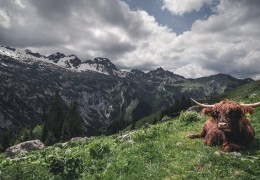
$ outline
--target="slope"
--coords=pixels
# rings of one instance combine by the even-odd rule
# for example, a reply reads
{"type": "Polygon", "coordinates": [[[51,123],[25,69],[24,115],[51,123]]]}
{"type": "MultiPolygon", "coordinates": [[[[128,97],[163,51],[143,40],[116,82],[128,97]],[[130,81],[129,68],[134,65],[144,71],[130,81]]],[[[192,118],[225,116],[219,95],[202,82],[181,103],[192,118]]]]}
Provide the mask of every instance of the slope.
{"type": "MultiPolygon", "coordinates": [[[[260,175],[260,108],[257,108],[254,115],[249,118],[256,132],[256,138],[252,146],[249,150],[238,153],[224,153],[219,150],[219,147],[211,147],[205,146],[202,139],[191,140],[185,137],[188,133],[200,131],[203,124],[207,118],[196,113],[184,116],[186,118],[173,119],[170,121],[153,126],[147,129],[143,129],[128,133],[127,135],[118,134],[111,136],[105,136],[93,137],[85,143],[70,142],[65,148],[58,144],[48,147],[43,150],[31,153],[11,160],[6,158],[4,154],[0,154],[0,179],[49,179],[53,178],[62,179],[73,179],[77,178],[82,179],[257,179],[260,175]]],[[[223,98],[228,98],[235,99],[242,102],[252,102],[259,101],[260,85],[259,81],[241,87],[227,94],[222,95],[223,98]]]]}

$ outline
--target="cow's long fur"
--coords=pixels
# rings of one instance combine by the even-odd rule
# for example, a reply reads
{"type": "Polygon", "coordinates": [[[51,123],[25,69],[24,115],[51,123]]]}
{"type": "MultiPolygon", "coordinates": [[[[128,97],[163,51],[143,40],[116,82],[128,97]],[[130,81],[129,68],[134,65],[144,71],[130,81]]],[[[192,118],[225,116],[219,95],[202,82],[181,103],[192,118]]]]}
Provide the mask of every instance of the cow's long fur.
{"type": "Polygon", "coordinates": [[[192,134],[187,137],[192,138],[205,138],[205,144],[209,146],[217,145],[221,145],[221,149],[226,152],[235,151],[239,151],[248,148],[252,142],[255,136],[255,133],[253,128],[246,117],[247,113],[253,114],[253,108],[249,107],[245,107],[235,102],[229,100],[225,100],[214,105],[213,108],[204,108],[203,113],[212,117],[205,123],[201,132],[197,134],[192,134]],[[218,122],[226,122],[229,126],[229,131],[222,130],[218,128],[218,122]]]}

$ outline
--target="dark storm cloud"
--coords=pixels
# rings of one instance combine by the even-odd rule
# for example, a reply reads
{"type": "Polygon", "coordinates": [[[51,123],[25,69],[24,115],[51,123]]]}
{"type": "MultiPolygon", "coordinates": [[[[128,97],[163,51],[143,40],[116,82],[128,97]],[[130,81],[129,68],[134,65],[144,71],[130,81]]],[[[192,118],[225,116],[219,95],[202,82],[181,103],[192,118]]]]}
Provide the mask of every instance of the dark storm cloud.
{"type": "Polygon", "coordinates": [[[31,0],[32,5],[37,9],[39,15],[48,19],[49,20],[63,20],[70,16],[71,9],[74,5],[74,2],[76,1],[68,0],[31,0]]]}
{"type": "Polygon", "coordinates": [[[137,40],[141,37],[145,37],[149,35],[150,31],[144,24],[142,20],[137,17],[132,18],[128,7],[116,0],[110,0],[110,2],[103,0],[96,1],[74,0],[25,0],[20,2],[23,3],[23,7],[19,6],[14,0],[2,0],[0,10],[6,12],[10,22],[5,22],[5,26],[0,26],[0,41],[2,45],[7,45],[17,47],[50,47],[50,49],[59,49],[58,47],[77,49],[82,57],[85,56],[89,56],[89,52],[93,54],[92,56],[100,55],[114,57],[135,50],[135,45],[130,41],[137,40]]]}
{"type": "Polygon", "coordinates": [[[0,26],[0,42],[7,45],[18,47],[37,46],[35,47],[48,46],[53,46],[64,43],[66,41],[66,37],[65,33],[57,28],[57,24],[54,24],[47,21],[43,21],[40,16],[35,12],[39,12],[29,2],[31,1],[23,1],[25,7],[21,7],[13,1],[8,1],[8,4],[5,0],[0,9],[0,10],[5,11],[10,21],[10,27],[0,26]]]}

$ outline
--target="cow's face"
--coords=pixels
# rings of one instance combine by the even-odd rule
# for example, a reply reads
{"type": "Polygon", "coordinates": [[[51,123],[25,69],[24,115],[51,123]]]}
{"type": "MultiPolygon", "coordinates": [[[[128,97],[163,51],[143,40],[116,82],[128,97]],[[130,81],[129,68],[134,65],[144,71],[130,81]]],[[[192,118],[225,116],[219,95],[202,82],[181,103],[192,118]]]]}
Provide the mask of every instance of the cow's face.
{"type": "Polygon", "coordinates": [[[211,108],[204,108],[203,111],[206,114],[212,116],[215,121],[216,121],[218,125],[218,129],[219,129],[225,132],[231,132],[235,129],[239,128],[242,122],[242,118],[244,117],[246,113],[248,113],[252,114],[253,112],[253,108],[249,107],[244,107],[235,102],[227,100],[223,101],[220,101],[222,102],[216,104],[211,108]]]}

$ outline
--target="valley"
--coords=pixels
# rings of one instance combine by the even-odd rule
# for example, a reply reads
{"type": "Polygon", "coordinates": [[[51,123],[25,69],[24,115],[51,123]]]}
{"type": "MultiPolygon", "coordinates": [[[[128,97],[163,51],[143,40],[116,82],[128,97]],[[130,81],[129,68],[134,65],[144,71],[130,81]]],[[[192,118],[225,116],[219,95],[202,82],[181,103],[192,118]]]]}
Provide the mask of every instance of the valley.
{"type": "Polygon", "coordinates": [[[161,110],[163,107],[167,107],[182,97],[200,99],[206,99],[231,90],[237,86],[251,82],[253,79],[237,79],[229,75],[221,74],[195,79],[188,79],[160,68],[145,73],[139,70],[133,70],[129,72],[119,70],[111,61],[106,58],[97,58],[83,61],[74,55],[67,56],[61,53],[57,53],[47,56],[27,50],[16,49],[2,46],[0,50],[0,131],[12,130],[17,135],[20,130],[26,127],[34,127],[39,124],[43,123],[42,115],[48,112],[49,104],[52,96],[58,91],[67,106],[72,101],[77,101],[80,107],[80,111],[85,123],[86,135],[90,135],[109,134],[117,132],[126,126],[139,119],[161,110]]]}

